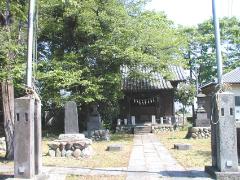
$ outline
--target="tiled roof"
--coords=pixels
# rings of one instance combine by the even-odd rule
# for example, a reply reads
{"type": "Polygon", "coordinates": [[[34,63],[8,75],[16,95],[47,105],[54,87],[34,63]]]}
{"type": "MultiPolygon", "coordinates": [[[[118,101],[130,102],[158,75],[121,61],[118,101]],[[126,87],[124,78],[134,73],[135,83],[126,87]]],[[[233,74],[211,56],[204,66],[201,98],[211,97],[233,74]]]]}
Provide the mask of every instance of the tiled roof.
{"type": "Polygon", "coordinates": [[[167,80],[162,77],[160,73],[156,72],[151,72],[150,69],[145,68],[141,68],[140,72],[141,71],[144,74],[150,74],[150,76],[141,78],[143,79],[133,78],[129,77],[129,69],[127,66],[123,66],[121,69],[123,79],[122,88],[123,90],[127,91],[138,92],[150,90],[154,90],[171,89],[173,88],[171,81],[184,81],[185,79],[185,77],[183,69],[179,67],[175,66],[170,66],[169,69],[172,73],[171,74],[173,75],[172,80],[167,80]]]}
{"type": "Polygon", "coordinates": [[[226,83],[240,83],[240,67],[237,68],[223,75],[223,82],[226,83]]]}
{"type": "MultiPolygon", "coordinates": [[[[236,84],[240,84],[240,67],[237,68],[227,73],[222,76],[223,83],[236,84]]],[[[218,84],[217,83],[217,79],[213,79],[215,80],[212,82],[210,82],[202,86],[201,89],[204,89],[210,86],[218,84]]]]}
{"type": "Polygon", "coordinates": [[[184,81],[186,80],[186,76],[184,72],[184,69],[182,67],[178,66],[170,65],[172,66],[169,66],[170,71],[171,71],[173,76],[170,81],[184,81]]]}

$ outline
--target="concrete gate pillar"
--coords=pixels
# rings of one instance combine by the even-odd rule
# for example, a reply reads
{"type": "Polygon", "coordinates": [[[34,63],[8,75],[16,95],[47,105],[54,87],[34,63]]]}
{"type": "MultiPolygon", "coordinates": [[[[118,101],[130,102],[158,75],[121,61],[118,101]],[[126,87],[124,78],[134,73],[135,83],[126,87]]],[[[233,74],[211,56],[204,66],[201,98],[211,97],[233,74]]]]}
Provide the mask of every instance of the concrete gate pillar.
{"type": "Polygon", "coordinates": [[[233,94],[224,92],[226,93],[217,93],[215,97],[216,105],[213,109],[213,119],[211,123],[212,137],[211,136],[212,159],[212,167],[206,167],[206,171],[214,176],[218,179],[223,179],[227,177],[230,178],[240,177],[240,175],[238,172],[238,163],[237,146],[236,127],[236,123],[234,113],[234,109],[235,103],[233,94]]]}
{"type": "Polygon", "coordinates": [[[15,100],[15,119],[14,142],[14,176],[17,178],[25,178],[29,179],[34,177],[34,175],[41,173],[42,159],[41,161],[42,156],[41,149],[41,102],[35,99],[33,95],[30,95],[16,99],[15,100]]]}

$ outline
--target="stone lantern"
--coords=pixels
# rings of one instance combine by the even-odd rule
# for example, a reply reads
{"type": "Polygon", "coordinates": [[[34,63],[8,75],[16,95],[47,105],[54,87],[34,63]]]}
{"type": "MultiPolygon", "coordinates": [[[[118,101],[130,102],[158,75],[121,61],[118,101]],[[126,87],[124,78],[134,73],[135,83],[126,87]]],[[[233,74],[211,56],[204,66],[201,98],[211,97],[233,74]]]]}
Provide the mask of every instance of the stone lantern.
{"type": "Polygon", "coordinates": [[[203,107],[205,103],[205,97],[207,96],[200,91],[197,95],[197,106],[198,104],[197,112],[205,112],[205,111],[204,107],[203,107]]]}
{"type": "Polygon", "coordinates": [[[200,91],[197,96],[197,101],[198,107],[196,111],[196,127],[208,127],[210,126],[210,122],[208,118],[207,117],[207,113],[204,108],[205,100],[206,95],[204,94],[200,91]]]}

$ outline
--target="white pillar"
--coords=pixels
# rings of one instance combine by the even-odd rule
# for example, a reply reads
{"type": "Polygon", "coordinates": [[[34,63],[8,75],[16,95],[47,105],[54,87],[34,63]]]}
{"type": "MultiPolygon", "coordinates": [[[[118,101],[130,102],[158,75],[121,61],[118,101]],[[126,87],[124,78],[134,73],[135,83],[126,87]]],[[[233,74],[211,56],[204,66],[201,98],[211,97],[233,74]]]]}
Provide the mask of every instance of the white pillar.
{"type": "Polygon", "coordinates": [[[121,119],[117,119],[117,126],[120,126],[121,124],[121,119]]]}
{"type": "Polygon", "coordinates": [[[127,125],[127,119],[124,119],[124,125],[127,125]]]}
{"type": "Polygon", "coordinates": [[[160,117],[160,123],[163,124],[163,117],[160,117]]]}
{"type": "Polygon", "coordinates": [[[153,114],[151,120],[152,118],[152,124],[156,124],[156,116],[154,115],[153,114]]]}
{"type": "Polygon", "coordinates": [[[131,116],[131,121],[132,125],[135,125],[135,116],[131,116]]]}

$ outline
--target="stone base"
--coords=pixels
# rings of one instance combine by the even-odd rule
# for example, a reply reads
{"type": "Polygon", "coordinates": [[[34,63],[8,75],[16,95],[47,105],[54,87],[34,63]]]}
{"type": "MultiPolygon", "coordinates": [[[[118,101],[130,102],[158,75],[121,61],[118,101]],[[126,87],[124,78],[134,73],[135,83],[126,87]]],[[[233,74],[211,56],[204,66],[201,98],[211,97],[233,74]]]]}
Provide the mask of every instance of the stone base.
{"type": "Polygon", "coordinates": [[[174,149],[181,150],[188,150],[192,149],[192,146],[189,144],[174,144],[174,149]]]}
{"type": "Polygon", "coordinates": [[[85,135],[83,134],[60,134],[58,139],[61,140],[70,140],[74,141],[81,140],[85,139],[85,135]]]}
{"type": "Polygon", "coordinates": [[[240,180],[240,172],[219,172],[215,167],[209,166],[205,166],[205,172],[209,174],[211,176],[217,180],[240,180]]]}
{"type": "Polygon", "coordinates": [[[201,139],[206,139],[211,137],[211,128],[209,127],[192,127],[188,128],[188,135],[187,133],[186,138],[201,139]]]}

